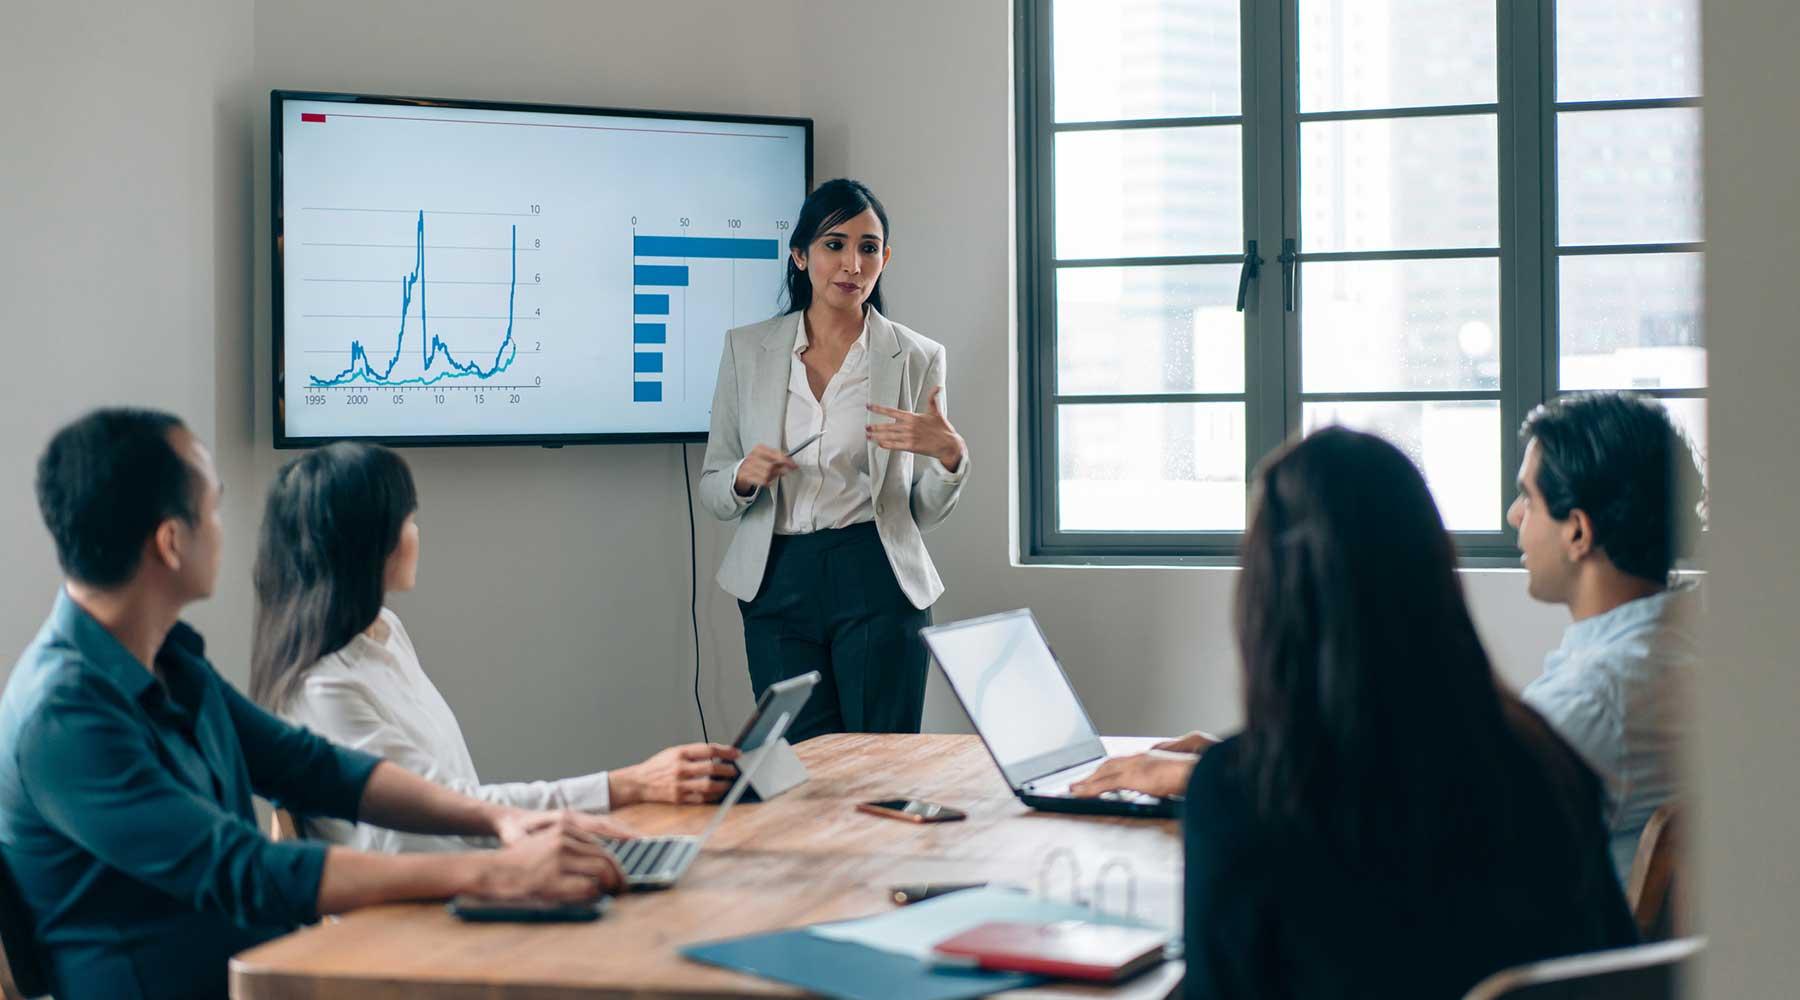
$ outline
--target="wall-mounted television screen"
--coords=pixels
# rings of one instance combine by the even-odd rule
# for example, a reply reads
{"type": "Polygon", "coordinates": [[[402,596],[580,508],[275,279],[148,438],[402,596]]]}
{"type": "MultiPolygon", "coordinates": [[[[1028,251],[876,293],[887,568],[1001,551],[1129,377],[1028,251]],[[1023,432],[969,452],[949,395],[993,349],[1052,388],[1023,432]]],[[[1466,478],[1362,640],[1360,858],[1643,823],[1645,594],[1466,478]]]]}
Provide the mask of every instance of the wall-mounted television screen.
{"type": "Polygon", "coordinates": [[[693,441],[705,439],[724,334],[730,328],[774,316],[780,307],[788,236],[811,182],[812,120],[276,91],[272,93],[274,427],[279,448],[354,438],[396,445],[693,441]]]}

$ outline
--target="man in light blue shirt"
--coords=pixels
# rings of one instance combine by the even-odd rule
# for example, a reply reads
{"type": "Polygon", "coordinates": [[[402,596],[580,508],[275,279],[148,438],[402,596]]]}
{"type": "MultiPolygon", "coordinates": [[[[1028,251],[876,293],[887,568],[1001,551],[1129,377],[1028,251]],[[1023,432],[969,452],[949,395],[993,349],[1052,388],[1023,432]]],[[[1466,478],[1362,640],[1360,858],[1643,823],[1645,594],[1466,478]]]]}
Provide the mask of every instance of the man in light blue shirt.
{"type": "Polygon", "coordinates": [[[1583,757],[1603,780],[1614,861],[1622,882],[1630,871],[1640,834],[1656,808],[1681,796],[1681,745],[1686,728],[1686,695],[1698,657],[1695,639],[1697,597],[1692,586],[1671,586],[1671,572],[1682,547],[1699,533],[1700,479],[1690,445],[1658,402],[1626,393],[1591,393],[1567,397],[1535,409],[1520,431],[1527,447],[1518,477],[1519,494],[1508,512],[1528,573],[1528,592],[1537,600],[1567,605],[1574,619],[1558,649],[1547,655],[1544,673],[1525,688],[1523,696],[1583,757]]]}

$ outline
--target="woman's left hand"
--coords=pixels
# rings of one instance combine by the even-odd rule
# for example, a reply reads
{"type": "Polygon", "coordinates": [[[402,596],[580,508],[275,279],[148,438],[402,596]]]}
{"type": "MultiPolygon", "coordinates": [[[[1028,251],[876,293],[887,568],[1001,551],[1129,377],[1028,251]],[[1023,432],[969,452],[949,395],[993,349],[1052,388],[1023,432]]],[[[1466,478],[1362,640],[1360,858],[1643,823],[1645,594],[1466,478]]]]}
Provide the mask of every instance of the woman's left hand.
{"type": "Polygon", "coordinates": [[[867,409],[872,413],[891,418],[893,423],[869,424],[866,429],[867,439],[886,450],[911,452],[935,458],[951,473],[960,467],[967,446],[939,408],[938,401],[942,386],[932,389],[927,400],[927,412],[918,413],[872,404],[867,409]]]}

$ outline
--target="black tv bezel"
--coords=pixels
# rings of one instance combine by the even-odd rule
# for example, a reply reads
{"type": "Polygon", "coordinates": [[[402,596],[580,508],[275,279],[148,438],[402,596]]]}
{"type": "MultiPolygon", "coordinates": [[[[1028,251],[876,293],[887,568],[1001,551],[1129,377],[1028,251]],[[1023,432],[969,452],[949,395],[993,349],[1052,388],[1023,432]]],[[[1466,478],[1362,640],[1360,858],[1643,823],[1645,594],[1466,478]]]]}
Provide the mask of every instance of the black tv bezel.
{"type": "Polygon", "coordinates": [[[803,199],[813,188],[814,122],[812,118],[701,113],[524,102],[511,102],[271,89],[270,94],[271,213],[272,410],[275,449],[303,449],[340,441],[359,441],[394,447],[516,446],[539,447],[592,444],[700,443],[707,441],[707,432],[425,435],[417,436],[356,435],[299,437],[289,435],[285,424],[283,194],[282,102],[292,100],[383,106],[450,108],[491,111],[522,112],[784,126],[802,128],[805,138],[803,199]]]}

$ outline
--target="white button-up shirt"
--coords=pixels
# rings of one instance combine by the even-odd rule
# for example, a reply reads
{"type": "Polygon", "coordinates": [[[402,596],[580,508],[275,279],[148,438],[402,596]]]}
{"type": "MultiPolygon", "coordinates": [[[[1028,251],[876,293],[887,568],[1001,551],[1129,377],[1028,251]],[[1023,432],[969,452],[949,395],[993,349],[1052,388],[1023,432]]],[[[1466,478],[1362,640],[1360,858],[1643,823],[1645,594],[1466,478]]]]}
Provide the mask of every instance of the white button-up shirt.
{"type": "MultiPolygon", "coordinates": [[[[396,614],[384,607],[371,633],[358,634],[347,646],[320,659],[305,675],[280,715],[338,744],[383,758],[436,783],[486,801],[528,809],[564,809],[605,812],[609,807],[609,779],[605,772],[557,781],[482,784],[455,715],[422,668],[410,639],[396,614]]],[[[488,843],[482,839],[408,833],[342,820],[307,817],[304,836],[376,852],[458,851],[488,843]]]]}
{"type": "Polygon", "coordinates": [[[823,436],[793,457],[799,468],[783,477],[777,495],[776,534],[787,535],[806,534],[875,520],[866,429],[869,422],[870,376],[867,322],[819,399],[814,397],[803,357],[811,344],[803,314],[793,344],[783,442],[784,451],[822,431],[823,436]]]}
{"type": "Polygon", "coordinates": [[[1522,695],[1591,766],[1605,785],[1605,818],[1611,831],[1613,860],[1622,881],[1629,874],[1640,834],[1656,808],[1681,794],[1680,751],[1686,730],[1687,692],[1699,657],[1694,634],[1696,592],[1690,584],[1629,602],[1609,612],[1569,625],[1560,648],[1547,655],[1544,673],[1525,688],[1522,695]]]}

